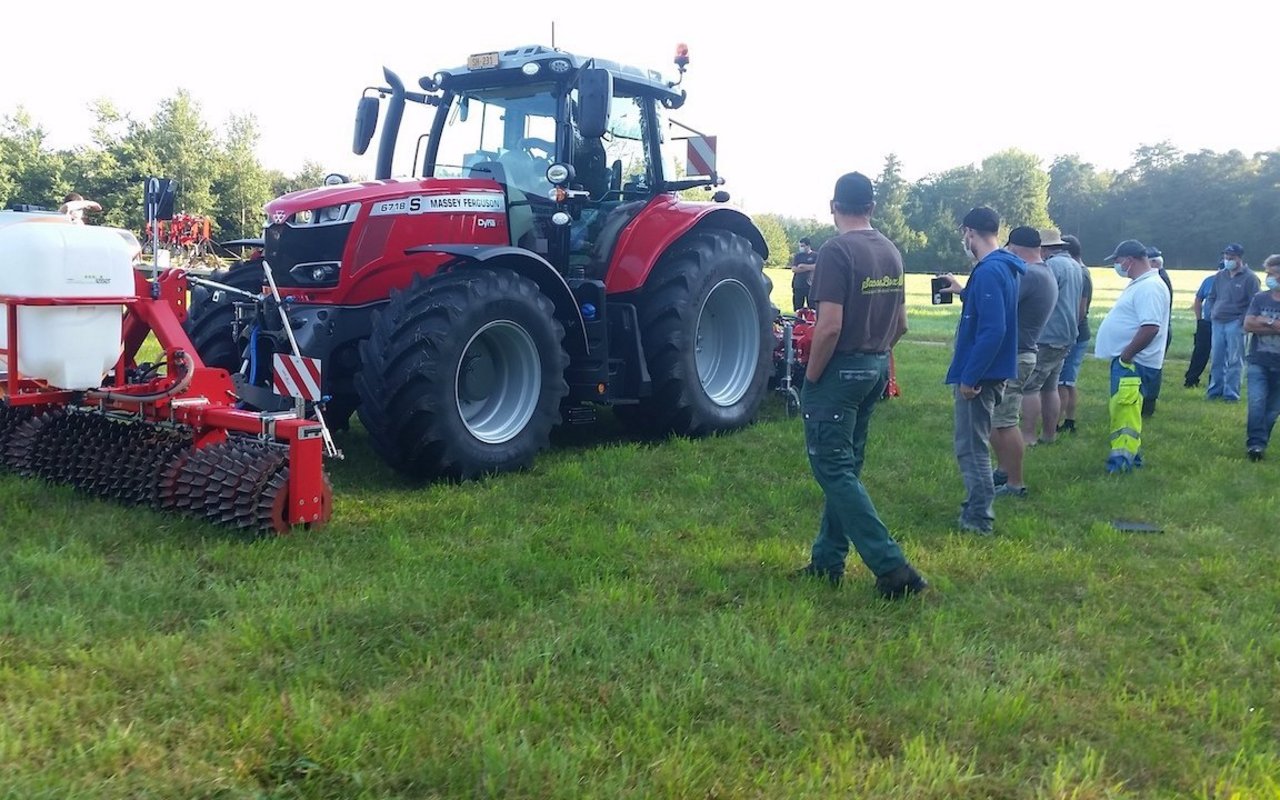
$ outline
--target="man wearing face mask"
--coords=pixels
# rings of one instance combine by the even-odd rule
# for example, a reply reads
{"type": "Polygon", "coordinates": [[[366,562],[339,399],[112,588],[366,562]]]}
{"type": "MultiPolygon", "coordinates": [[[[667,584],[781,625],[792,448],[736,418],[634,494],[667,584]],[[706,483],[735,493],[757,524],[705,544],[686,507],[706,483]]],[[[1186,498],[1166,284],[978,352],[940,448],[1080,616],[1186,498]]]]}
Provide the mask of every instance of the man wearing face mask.
{"type": "Polygon", "coordinates": [[[1107,473],[1124,473],[1141,466],[1142,398],[1152,390],[1162,368],[1166,344],[1165,332],[1169,324],[1169,292],[1146,258],[1146,246],[1135,240],[1127,240],[1120,243],[1108,259],[1119,276],[1130,279],[1097,330],[1095,356],[1111,361],[1111,383],[1110,388],[1111,450],[1106,465],[1107,473]]]}
{"type": "Polygon", "coordinates": [[[1254,334],[1248,356],[1247,388],[1248,394],[1247,435],[1247,457],[1252,461],[1262,460],[1274,426],[1280,414],[1280,255],[1270,255],[1264,263],[1266,278],[1266,290],[1258,293],[1252,300],[1244,322],[1245,332],[1254,334]]]}
{"type": "Polygon", "coordinates": [[[1009,251],[997,248],[999,217],[993,209],[978,206],[965,215],[961,229],[965,253],[976,262],[967,285],[962,287],[952,274],[944,275],[951,282],[947,290],[960,296],[963,306],[955,337],[955,351],[945,381],[954,387],[954,450],[967,493],[958,523],[961,530],[988,536],[994,532],[994,485],[989,449],[993,410],[1001,398],[1005,382],[1018,378],[1018,286],[1027,269],[1025,262],[1009,251]]]}
{"type": "Polygon", "coordinates": [[[1206,397],[1210,400],[1219,399],[1229,402],[1239,402],[1245,339],[1243,321],[1252,299],[1260,290],[1260,280],[1243,262],[1244,249],[1239,243],[1231,243],[1223,250],[1223,267],[1216,275],[1208,298],[1212,305],[1212,337],[1210,381],[1206,397]]]}

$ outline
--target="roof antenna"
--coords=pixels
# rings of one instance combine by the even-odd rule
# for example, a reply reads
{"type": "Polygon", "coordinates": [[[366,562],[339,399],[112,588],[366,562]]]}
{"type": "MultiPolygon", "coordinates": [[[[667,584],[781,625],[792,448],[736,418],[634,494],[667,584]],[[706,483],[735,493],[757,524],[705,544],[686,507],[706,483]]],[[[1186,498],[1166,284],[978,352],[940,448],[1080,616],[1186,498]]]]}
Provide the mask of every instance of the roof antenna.
{"type": "Polygon", "coordinates": [[[555,22],[553,19],[551,22],[551,46],[554,51],[556,49],[555,40],[555,22]]]}

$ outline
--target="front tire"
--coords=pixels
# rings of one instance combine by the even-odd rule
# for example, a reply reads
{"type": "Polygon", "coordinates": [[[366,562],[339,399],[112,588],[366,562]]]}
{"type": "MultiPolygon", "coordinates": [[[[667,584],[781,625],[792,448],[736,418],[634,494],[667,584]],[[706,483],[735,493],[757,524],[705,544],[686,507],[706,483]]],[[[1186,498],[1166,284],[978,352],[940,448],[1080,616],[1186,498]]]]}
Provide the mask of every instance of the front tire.
{"type": "Polygon", "coordinates": [[[560,421],[559,405],[569,391],[564,375],[569,360],[562,344],[564,329],[553,315],[553,305],[531,281],[507,269],[476,268],[427,279],[416,278],[408,290],[393,292],[388,308],[375,314],[370,337],[360,344],[362,368],[355,381],[361,401],[359,414],[376,450],[394,469],[411,478],[465,480],[529,467],[537,453],[549,447],[550,430],[560,421]]]}
{"type": "Polygon", "coordinates": [[[745,238],[725,230],[708,230],[687,235],[663,254],[637,301],[642,340],[652,384],[652,394],[637,405],[616,407],[617,416],[630,428],[644,434],[698,436],[740,428],[755,420],[772,369],[773,311],[769,298],[770,284],[762,269],[762,259],[745,238]]]}
{"type": "MultiPolygon", "coordinates": [[[[194,286],[191,292],[191,301],[184,327],[205,366],[224,369],[231,373],[238,372],[242,364],[243,347],[233,336],[234,304],[240,297],[210,287],[194,286]]],[[[212,272],[210,280],[253,293],[260,292],[265,282],[261,258],[233,264],[229,269],[212,272]]]]}

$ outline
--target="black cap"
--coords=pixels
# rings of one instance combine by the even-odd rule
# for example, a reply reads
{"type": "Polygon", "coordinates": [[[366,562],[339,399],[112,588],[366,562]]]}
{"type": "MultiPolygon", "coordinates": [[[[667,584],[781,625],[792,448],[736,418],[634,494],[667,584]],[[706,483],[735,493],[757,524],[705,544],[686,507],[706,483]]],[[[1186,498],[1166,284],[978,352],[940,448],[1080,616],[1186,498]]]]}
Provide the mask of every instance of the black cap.
{"type": "Polygon", "coordinates": [[[1030,248],[1036,248],[1041,246],[1042,239],[1040,233],[1037,229],[1026,226],[1020,226],[1011,230],[1008,238],[1007,245],[1012,245],[1030,248]]]}
{"type": "Polygon", "coordinates": [[[841,176],[836,182],[833,199],[838,204],[845,210],[860,210],[874,201],[874,191],[872,183],[869,178],[858,172],[852,172],[841,176]]]}
{"type": "Polygon", "coordinates": [[[811,240],[807,237],[803,237],[799,239],[799,244],[808,246],[811,245],[811,240]]]}
{"type": "Polygon", "coordinates": [[[1139,241],[1130,239],[1123,241],[1115,247],[1115,251],[1104,259],[1104,261],[1115,261],[1116,259],[1129,257],[1136,258],[1146,258],[1147,248],[1139,241]]]}
{"type": "Polygon", "coordinates": [[[1238,243],[1231,243],[1224,248],[1223,253],[1227,255],[1238,256],[1244,256],[1244,249],[1242,245],[1238,243]]]}
{"type": "Polygon", "coordinates": [[[985,233],[994,234],[998,232],[999,226],[999,217],[995,211],[987,207],[978,207],[969,211],[965,216],[962,223],[963,227],[985,233]]]}
{"type": "Polygon", "coordinates": [[[1145,254],[1148,259],[1162,258],[1162,252],[1157,248],[1153,246],[1150,246],[1146,248],[1145,254]]]}

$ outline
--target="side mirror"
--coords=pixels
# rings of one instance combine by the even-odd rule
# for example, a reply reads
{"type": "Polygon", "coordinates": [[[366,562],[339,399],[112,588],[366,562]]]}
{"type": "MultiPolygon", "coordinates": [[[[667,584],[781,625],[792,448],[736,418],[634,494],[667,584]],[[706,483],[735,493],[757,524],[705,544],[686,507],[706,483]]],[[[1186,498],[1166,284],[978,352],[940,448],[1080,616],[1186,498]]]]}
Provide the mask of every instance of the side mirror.
{"type": "Polygon", "coordinates": [[[578,123],[579,132],[582,137],[588,139],[599,138],[608,131],[613,90],[611,73],[605,69],[593,68],[584,70],[579,77],[578,86],[578,104],[579,108],[578,123]]]}
{"type": "Polygon", "coordinates": [[[379,101],[377,97],[371,96],[362,96],[359,101],[356,115],[353,144],[353,152],[357,155],[362,155],[366,152],[376,128],[379,108],[379,101]]]}

